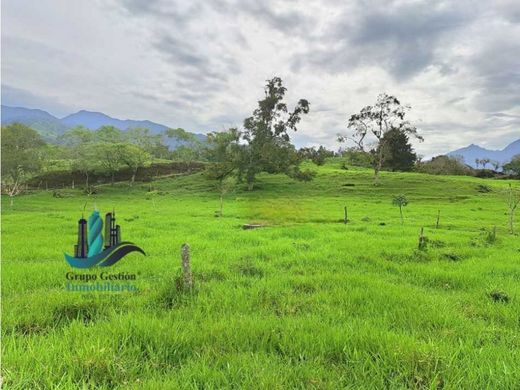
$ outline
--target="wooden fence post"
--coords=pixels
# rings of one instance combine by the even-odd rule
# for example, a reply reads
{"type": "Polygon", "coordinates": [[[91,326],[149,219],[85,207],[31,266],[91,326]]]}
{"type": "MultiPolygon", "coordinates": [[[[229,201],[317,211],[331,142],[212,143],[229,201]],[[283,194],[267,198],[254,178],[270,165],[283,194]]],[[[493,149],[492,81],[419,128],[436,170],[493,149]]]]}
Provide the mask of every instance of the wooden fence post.
{"type": "Polygon", "coordinates": [[[182,269],[183,275],[183,287],[191,292],[193,287],[193,279],[191,270],[190,259],[190,251],[189,253],[190,248],[188,244],[183,244],[181,248],[182,269]]]}

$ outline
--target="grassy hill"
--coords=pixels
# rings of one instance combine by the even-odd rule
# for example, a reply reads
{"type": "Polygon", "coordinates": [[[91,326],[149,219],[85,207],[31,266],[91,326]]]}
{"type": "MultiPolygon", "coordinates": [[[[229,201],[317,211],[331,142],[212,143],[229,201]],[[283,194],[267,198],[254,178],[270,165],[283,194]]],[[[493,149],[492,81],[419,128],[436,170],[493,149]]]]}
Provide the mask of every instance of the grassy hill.
{"type": "MultiPolygon", "coordinates": [[[[520,239],[508,234],[504,191],[508,182],[462,177],[445,177],[403,173],[383,173],[381,186],[373,188],[371,171],[361,169],[341,170],[337,161],[331,160],[311,183],[299,183],[282,176],[262,175],[253,193],[239,187],[226,195],[223,218],[214,218],[219,194],[200,173],[157,181],[151,193],[148,183],[130,189],[126,183],[102,187],[95,199],[89,199],[78,190],[63,190],[64,198],[53,198],[51,192],[39,192],[17,198],[12,209],[3,206],[2,291],[2,373],[7,389],[114,387],[145,389],[168,388],[376,388],[513,389],[520,383],[520,286],[520,239]],[[76,223],[86,201],[89,214],[94,204],[104,213],[115,207],[124,239],[134,242],[146,250],[146,257],[133,253],[105,272],[137,274],[138,293],[84,293],[65,291],[66,273],[72,271],[63,258],[63,252],[71,253],[76,239],[76,223]],[[196,290],[191,295],[178,288],[181,243],[190,243],[196,290]],[[409,200],[401,226],[398,208],[392,205],[392,196],[403,193],[409,200]],[[418,251],[418,234],[423,226],[428,248],[418,251]],[[267,224],[261,229],[241,230],[243,223],[267,224]],[[349,211],[349,224],[342,223],[345,204],[349,211]],[[437,212],[441,209],[439,229],[435,228],[437,212]],[[490,231],[496,224],[496,240],[490,231]]],[[[99,274],[99,269],[73,271],[78,274],[99,274]]]]}

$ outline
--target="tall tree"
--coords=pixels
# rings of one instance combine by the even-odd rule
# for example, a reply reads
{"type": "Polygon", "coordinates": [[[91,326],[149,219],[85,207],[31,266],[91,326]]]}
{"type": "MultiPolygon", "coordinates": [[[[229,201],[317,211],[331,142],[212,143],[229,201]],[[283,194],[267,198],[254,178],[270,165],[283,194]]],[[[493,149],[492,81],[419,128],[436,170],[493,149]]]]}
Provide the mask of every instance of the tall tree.
{"type": "Polygon", "coordinates": [[[101,142],[94,145],[94,153],[101,166],[106,174],[110,176],[111,185],[114,185],[115,178],[115,174],[123,163],[121,150],[126,146],[122,143],[101,142]]]}
{"type": "Polygon", "coordinates": [[[199,138],[194,134],[188,132],[180,127],[175,129],[168,129],[165,133],[167,137],[175,140],[177,144],[172,154],[173,159],[190,163],[194,161],[202,159],[203,153],[203,144],[199,138]]]}
{"type": "Polygon", "coordinates": [[[237,129],[232,128],[224,132],[215,132],[207,134],[207,145],[205,149],[206,158],[209,163],[206,172],[208,178],[216,181],[220,195],[220,209],[219,216],[223,216],[223,204],[224,196],[229,187],[228,179],[232,176],[237,168],[240,157],[240,153],[242,147],[239,143],[241,134],[237,129]]]}
{"type": "Polygon", "coordinates": [[[14,123],[1,128],[1,161],[2,189],[10,198],[10,204],[12,205],[15,196],[22,192],[25,181],[32,175],[36,174],[41,170],[44,157],[43,150],[45,143],[36,131],[22,124],[14,123]]]}
{"type": "Polygon", "coordinates": [[[301,98],[292,112],[288,111],[287,105],[284,101],[286,90],[280,77],[275,77],[268,81],[264,90],[265,94],[264,98],[258,102],[258,108],[254,110],[253,115],[244,120],[243,140],[248,144],[243,150],[242,158],[239,169],[239,179],[245,178],[249,190],[253,189],[256,176],[259,172],[278,173],[284,173],[296,179],[307,180],[313,176],[308,172],[303,172],[299,170],[300,159],[294,147],[290,142],[289,130],[296,131],[302,115],[309,113],[309,102],[301,98]]]}
{"type": "Polygon", "coordinates": [[[511,173],[515,175],[520,176],[520,154],[514,156],[509,163],[505,164],[504,165],[503,167],[504,171],[511,173]]]}
{"type": "Polygon", "coordinates": [[[423,138],[418,135],[417,130],[409,121],[405,119],[406,113],[411,107],[402,105],[396,97],[384,93],[378,96],[376,103],[373,105],[364,106],[359,113],[351,115],[348,121],[348,128],[353,129],[354,132],[352,136],[339,135],[338,139],[341,143],[347,140],[353,140],[361,150],[364,150],[364,143],[367,137],[375,139],[374,174],[374,184],[379,184],[379,175],[383,164],[384,152],[388,139],[385,139],[385,135],[392,130],[397,130],[409,136],[413,136],[421,140],[423,138]]]}
{"type": "Polygon", "coordinates": [[[82,126],[76,126],[62,135],[62,140],[69,149],[72,161],[71,168],[81,173],[85,178],[85,188],[88,192],[90,186],[89,181],[90,174],[95,168],[97,164],[97,160],[95,152],[95,146],[96,134],[90,130],[82,126]]]}
{"type": "Polygon", "coordinates": [[[417,160],[417,156],[414,152],[412,146],[409,142],[409,138],[407,134],[397,129],[393,129],[384,134],[383,151],[383,162],[382,167],[388,170],[395,171],[412,171],[417,160]]]}
{"type": "Polygon", "coordinates": [[[136,145],[132,144],[118,144],[118,148],[117,153],[119,153],[121,162],[130,168],[131,172],[131,178],[130,185],[133,185],[136,176],[139,168],[144,167],[150,164],[152,160],[151,155],[146,151],[140,147],[136,145]]]}
{"type": "Polygon", "coordinates": [[[168,149],[168,146],[163,143],[161,134],[152,134],[149,129],[141,127],[133,127],[128,129],[125,133],[125,137],[128,142],[139,147],[146,152],[153,156],[157,158],[168,158],[170,153],[168,149]]]}

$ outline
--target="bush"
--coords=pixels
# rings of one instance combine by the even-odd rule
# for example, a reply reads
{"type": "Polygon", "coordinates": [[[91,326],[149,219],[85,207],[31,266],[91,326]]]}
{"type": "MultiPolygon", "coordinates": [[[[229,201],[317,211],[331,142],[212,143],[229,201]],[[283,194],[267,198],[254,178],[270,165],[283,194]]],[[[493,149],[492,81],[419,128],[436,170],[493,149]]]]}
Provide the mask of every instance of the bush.
{"type": "Polygon", "coordinates": [[[419,162],[417,165],[417,169],[419,172],[437,175],[466,175],[471,176],[473,173],[473,169],[470,167],[464,164],[460,158],[451,157],[449,156],[442,155],[433,158],[429,161],[423,162],[419,162]]]}
{"type": "Polygon", "coordinates": [[[347,167],[348,165],[353,166],[369,168],[373,168],[373,157],[370,153],[362,151],[358,149],[353,148],[349,148],[344,151],[342,155],[345,159],[342,168],[344,169],[348,169],[347,167]]]}

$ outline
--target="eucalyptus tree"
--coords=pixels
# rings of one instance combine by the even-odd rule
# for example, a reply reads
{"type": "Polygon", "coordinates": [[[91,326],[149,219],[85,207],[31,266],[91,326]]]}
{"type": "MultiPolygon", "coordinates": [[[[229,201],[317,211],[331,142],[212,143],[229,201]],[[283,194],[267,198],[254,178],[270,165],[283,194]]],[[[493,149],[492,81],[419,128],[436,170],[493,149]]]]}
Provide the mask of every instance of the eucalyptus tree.
{"type": "Polygon", "coordinates": [[[242,137],[246,144],[242,151],[242,157],[239,165],[238,178],[246,180],[249,190],[253,189],[257,173],[261,172],[276,173],[282,173],[299,180],[312,180],[313,173],[300,171],[299,166],[301,159],[296,150],[290,141],[289,131],[297,131],[297,126],[303,116],[309,112],[310,104],[306,99],[300,99],[291,112],[284,101],[286,91],[281,78],[275,77],[268,81],[264,89],[264,98],[258,102],[258,107],[254,110],[252,115],[244,120],[244,129],[242,137]]]}
{"type": "Polygon", "coordinates": [[[383,93],[378,96],[375,104],[366,106],[358,113],[351,115],[348,121],[348,128],[353,130],[353,134],[349,136],[345,135],[338,135],[338,141],[343,142],[350,140],[354,141],[359,149],[364,151],[364,144],[367,139],[372,139],[376,142],[373,151],[374,165],[374,184],[378,185],[380,172],[383,165],[385,149],[390,138],[385,136],[392,131],[398,131],[408,136],[412,136],[422,140],[416,129],[406,118],[406,113],[410,110],[410,106],[404,105],[394,96],[383,93]]]}

